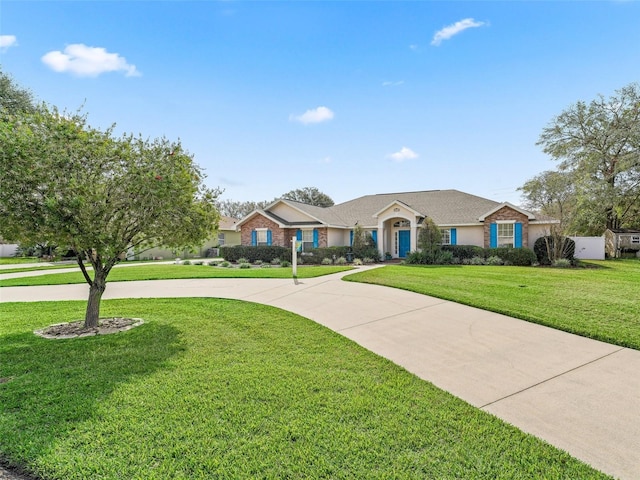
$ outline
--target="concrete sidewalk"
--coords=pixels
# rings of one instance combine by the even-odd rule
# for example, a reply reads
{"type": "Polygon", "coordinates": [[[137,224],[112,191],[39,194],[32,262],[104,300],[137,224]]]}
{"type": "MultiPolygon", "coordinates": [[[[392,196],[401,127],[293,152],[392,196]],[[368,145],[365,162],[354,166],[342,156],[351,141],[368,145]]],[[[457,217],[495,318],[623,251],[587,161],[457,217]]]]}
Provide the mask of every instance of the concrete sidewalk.
{"type": "MultiPolygon", "coordinates": [[[[305,316],[355,341],[366,348],[393,361],[422,378],[476,406],[501,418],[523,430],[543,439],[604,472],[625,479],[640,479],[640,352],[588,339],[497,314],[422,295],[391,288],[341,281],[351,271],[329,276],[296,281],[277,279],[204,279],[109,283],[103,298],[214,297],[238,299],[276,306],[305,316]]],[[[89,292],[86,284],[37,287],[7,287],[0,289],[0,301],[86,300],[89,292]]]]}

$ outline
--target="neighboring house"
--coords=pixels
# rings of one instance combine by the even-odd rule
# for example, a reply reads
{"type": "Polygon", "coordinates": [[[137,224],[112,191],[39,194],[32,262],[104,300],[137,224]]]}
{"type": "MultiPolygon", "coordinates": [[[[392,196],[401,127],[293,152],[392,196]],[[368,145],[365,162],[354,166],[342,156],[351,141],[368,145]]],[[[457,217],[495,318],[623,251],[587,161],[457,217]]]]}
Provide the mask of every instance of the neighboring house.
{"type": "Polygon", "coordinates": [[[608,257],[613,258],[618,258],[625,253],[635,253],[636,255],[640,255],[640,230],[634,229],[607,229],[604,234],[605,238],[605,250],[608,257]]]}
{"type": "Polygon", "coordinates": [[[206,257],[208,253],[212,253],[211,249],[224,245],[239,245],[241,236],[239,231],[236,228],[238,220],[230,217],[221,216],[217,232],[203,245],[195,251],[176,251],[161,247],[157,247],[142,251],[134,256],[138,259],[171,259],[177,257],[183,258],[194,257],[206,257]]]}
{"type": "Polygon", "coordinates": [[[516,248],[523,247],[532,247],[536,239],[549,233],[553,224],[558,224],[557,220],[541,216],[507,203],[501,203],[455,190],[436,190],[430,191],[369,195],[330,207],[319,207],[282,199],[275,201],[262,210],[256,210],[238,222],[237,227],[241,234],[241,245],[272,245],[289,246],[293,237],[303,242],[303,250],[318,247],[351,245],[354,227],[358,225],[373,238],[382,257],[388,251],[393,258],[404,258],[409,252],[417,249],[418,232],[425,218],[430,217],[442,230],[444,244],[473,245],[484,247],[508,246],[516,248]]]}

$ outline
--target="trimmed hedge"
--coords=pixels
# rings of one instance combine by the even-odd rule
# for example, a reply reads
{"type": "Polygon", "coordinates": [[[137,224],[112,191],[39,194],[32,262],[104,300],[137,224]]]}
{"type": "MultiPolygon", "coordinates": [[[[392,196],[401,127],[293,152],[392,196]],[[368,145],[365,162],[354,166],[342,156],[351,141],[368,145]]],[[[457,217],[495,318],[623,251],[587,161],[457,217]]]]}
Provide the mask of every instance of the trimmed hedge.
{"type": "Polygon", "coordinates": [[[537,259],[534,251],[528,248],[508,248],[503,247],[499,248],[489,248],[485,249],[485,258],[496,256],[503,260],[507,265],[520,266],[530,266],[536,263],[537,259]]]}
{"type": "Polygon", "coordinates": [[[254,263],[260,261],[269,263],[275,259],[291,261],[291,249],[280,246],[253,246],[237,245],[235,246],[226,246],[220,247],[220,254],[226,261],[235,262],[242,258],[246,259],[250,263],[254,263]]]}
{"type": "MultiPolygon", "coordinates": [[[[436,259],[435,264],[460,263],[472,263],[471,260],[475,258],[481,258],[486,260],[492,257],[499,257],[506,265],[523,266],[529,266],[534,264],[537,260],[536,254],[530,248],[508,248],[504,247],[496,248],[484,248],[472,245],[446,245],[441,248],[443,252],[449,254],[436,259]]],[[[406,263],[434,263],[419,252],[412,252],[408,258],[406,263]]]]}
{"type": "Polygon", "coordinates": [[[457,258],[461,260],[470,259],[474,257],[485,257],[484,248],[478,246],[472,245],[443,245],[441,250],[451,252],[454,258],[457,258]]]}

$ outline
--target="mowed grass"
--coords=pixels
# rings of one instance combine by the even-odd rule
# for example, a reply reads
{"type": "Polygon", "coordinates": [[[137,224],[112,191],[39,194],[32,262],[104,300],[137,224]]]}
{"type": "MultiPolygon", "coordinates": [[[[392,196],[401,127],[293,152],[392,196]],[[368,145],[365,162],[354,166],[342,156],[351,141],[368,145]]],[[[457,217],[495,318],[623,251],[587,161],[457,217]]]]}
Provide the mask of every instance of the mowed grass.
{"type": "Polygon", "coordinates": [[[16,265],[27,263],[36,263],[40,260],[36,257],[0,257],[0,265],[11,265],[18,264],[16,265]]]}
{"type": "Polygon", "coordinates": [[[500,313],[541,324],[580,335],[631,348],[640,349],[640,259],[588,263],[592,268],[567,269],[520,267],[462,266],[390,266],[349,275],[345,280],[377,284],[404,289],[500,313]]]}
{"type": "MultiPolygon", "coordinates": [[[[293,278],[292,267],[280,267],[264,268],[254,267],[249,269],[227,268],[204,265],[186,265],[166,264],[160,265],[142,264],[129,267],[117,267],[112,269],[107,279],[107,282],[150,280],[175,279],[216,278],[293,278]]],[[[21,277],[10,279],[0,280],[0,287],[55,285],[85,283],[85,279],[80,271],[75,272],[55,273],[31,277],[21,277]]],[[[297,278],[311,278],[349,270],[353,268],[348,266],[298,266],[297,271],[297,278]]]]}
{"type": "Polygon", "coordinates": [[[30,272],[34,271],[55,270],[65,269],[72,268],[78,268],[77,264],[68,264],[64,265],[43,266],[31,267],[24,267],[8,268],[4,268],[0,270],[0,274],[15,273],[30,272]]]}
{"type": "Polygon", "coordinates": [[[452,396],[318,324],[276,308],[236,301],[215,299],[140,299],[103,301],[102,315],[142,317],[147,323],[133,330],[113,335],[54,341],[36,337],[32,331],[50,324],[82,318],[85,302],[0,303],[0,458],[41,477],[55,479],[99,479],[378,478],[458,478],[471,479],[504,478],[609,478],[553,447],[452,396]]]}

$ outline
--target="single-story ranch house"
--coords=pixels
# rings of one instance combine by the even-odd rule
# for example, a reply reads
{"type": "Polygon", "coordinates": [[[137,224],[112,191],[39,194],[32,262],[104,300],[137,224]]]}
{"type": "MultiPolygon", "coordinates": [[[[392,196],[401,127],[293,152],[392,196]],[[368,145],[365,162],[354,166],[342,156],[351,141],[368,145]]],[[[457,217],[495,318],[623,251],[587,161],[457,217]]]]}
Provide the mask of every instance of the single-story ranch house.
{"type": "Polygon", "coordinates": [[[388,251],[393,258],[404,258],[409,252],[417,249],[418,232],[425,218],[430,218],[443,230],[443,244],[473,245],[484,247],[532,247],[536,239],[549,233],[551,226],[559,221],[527,211],[508,203],[501,203],[455,190],[435,190],[429,191],[368,195],[330,207],[318,207],[280,198],[263,209],[254,211],[238,222],[237,228],[241,233],[241,245],[271,245],[290,246],[293,236],[302,242],[303,250],[319,247],[342,246],[351,246],[354,227],[358,225],[373,237],[382,258],[388,251]]]}

